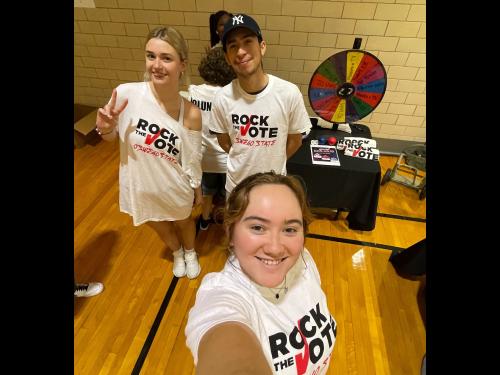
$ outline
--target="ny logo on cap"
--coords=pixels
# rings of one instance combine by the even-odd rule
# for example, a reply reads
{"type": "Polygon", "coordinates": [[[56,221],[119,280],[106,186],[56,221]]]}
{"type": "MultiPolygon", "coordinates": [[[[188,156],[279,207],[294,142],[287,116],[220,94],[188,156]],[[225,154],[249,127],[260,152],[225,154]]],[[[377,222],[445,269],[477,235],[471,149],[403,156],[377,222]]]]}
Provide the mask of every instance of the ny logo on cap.
{"type": "Polygon", "coordinates": [[[240,16],[235,16],[231,19],[233,20],[232,24],[235,25],[235,21],[237,24],[244,23],[243,19],[243,15],[238,15],[240,16]]]}

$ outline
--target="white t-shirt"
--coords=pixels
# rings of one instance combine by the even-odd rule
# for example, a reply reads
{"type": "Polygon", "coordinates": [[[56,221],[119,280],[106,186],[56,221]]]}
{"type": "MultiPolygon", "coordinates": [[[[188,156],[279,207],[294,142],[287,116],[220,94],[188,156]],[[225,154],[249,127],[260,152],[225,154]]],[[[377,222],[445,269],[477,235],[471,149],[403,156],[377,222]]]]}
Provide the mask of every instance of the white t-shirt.
{"type": "Polygon", "coordinates": [[[179,120],[172,119],[158,104],[147,82],[121,84],[117,88],[117,107],[127,98],[129,103],[119,117],[118,128],[120,148],[120,168],[119,172],[120,192],[119,199],[121,211],[131,215],[136,226],[148,221],[172,221],[185,219],[190,215],[194,198],[194,189],[201,184],[201,132],[187,129],[183,126],[184,106],[184,99],[181,100],[179,120]]]}
{"type": "Polygon", "coordinates": [[[227,173],[227,154],[219,145],[216,135],[209,132],[209,125],[211,118],[211,114],[213,102],[216,92],[222,87],[205,84],[199,85],[190,85],[188,88],[189,96],[189,100],[200,108],[202,115],[202,172],[223,173],[227,173]]]}
{"type": "Polygon", "coordinates": [[[210,123],[210,130],[217,133],[228,133],[232,144],[228,157],[227,166],[228,170],[225,189],[229,192],[246,177],[255,173],[273,170],[277,173],[286,174],[286,144],[288,134],[297,134],[308,132],[311,127],[311,123],[303,101],[303,97],[297,86],[289,82],[269,74],[269,81],[267,87],[261,92],[256,95],[251,95],[242,90],[237,78],[217,92],[212,109],[212,119],[210,123]]]}
{"type": "Polygon", "coordinates": [[[306,266],[301,257],[287,275],[287,280],[292,271],[296,274],[288,288],[288,292],[273,303],[266,299],[251,280],[241,271],[237,259],[233,257],[227,261],[222,271],[208,274],[204,277],[197,293],[195,303],[190,311],[185,331],[187,345],[193,354],[195,365],[198,361],[198,348],[203,335],[211,328],[221,323],[230,321],[243,323],[251,329],[262,344],[263,351],[273,372],[277,374],[326,374],[336,338],[337,324],[328,309],[325,295],[320,286],[320,277],[316,266],[309,252],[305,248],[303,256],[306,266]],[[301,333],[305,336],[305,345],[303,340],[301,333]]]}

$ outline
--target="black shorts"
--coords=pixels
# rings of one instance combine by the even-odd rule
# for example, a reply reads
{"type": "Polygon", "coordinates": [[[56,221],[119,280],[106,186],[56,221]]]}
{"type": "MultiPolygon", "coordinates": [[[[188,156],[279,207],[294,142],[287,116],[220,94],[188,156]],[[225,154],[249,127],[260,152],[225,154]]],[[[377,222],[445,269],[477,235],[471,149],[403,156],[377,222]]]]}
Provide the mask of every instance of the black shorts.
{"type": "Polygon", "coordinates": [[[203,195],[214,195],[219,192],[222,194],[225,194],[226,173],[219,173],[203,172],[202,177],[202,189],[203,195]]]}

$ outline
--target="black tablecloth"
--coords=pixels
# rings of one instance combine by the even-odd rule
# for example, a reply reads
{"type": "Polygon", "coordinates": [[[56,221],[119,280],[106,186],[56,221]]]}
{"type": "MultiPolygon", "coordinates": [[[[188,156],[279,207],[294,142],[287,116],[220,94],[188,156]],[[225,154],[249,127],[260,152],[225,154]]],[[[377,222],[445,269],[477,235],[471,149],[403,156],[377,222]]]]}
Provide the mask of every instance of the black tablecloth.
{"type": "Polygon", "coordinates": [[[308,197],[311,207],[325,207],[349,211],[347,218],[350,229],[370,231],[375,228],[381,173],[379,161],[357,158],[344,155],[344,151],[338,151],[341,166],[333,166],[312,164],[310,149],[310,141],[323,135],[336,137],[338,141],[346,137],[360,137],[371,138],[371,132],[367,126],[359,124],[351,124],[352,133],[313,127],[308,137],[304,139],[301,148],[287,161],[287,174],[301,176],[306,185],[308,197]]]}

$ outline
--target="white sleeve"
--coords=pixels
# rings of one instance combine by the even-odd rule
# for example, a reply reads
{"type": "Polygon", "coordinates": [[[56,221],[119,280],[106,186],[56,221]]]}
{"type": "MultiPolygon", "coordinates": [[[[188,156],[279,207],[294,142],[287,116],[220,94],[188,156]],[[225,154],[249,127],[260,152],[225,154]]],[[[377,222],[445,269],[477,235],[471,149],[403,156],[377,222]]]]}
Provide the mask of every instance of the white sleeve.
{"type": "Polygon", "coordinates": [[[198,349],[200,341],[206,332],[211,328],[219,324],[232,321],[241,323],[246,325],[251,329],[250,323],[251,311],[251,306],[241,296],[226,290],[222,291],[216,289],[204,290],[201,286],[197,294],[195,304],[190,310],[185,330],[186,344],[191,351],[196,365],[198,360],[198,349]]]}
{"type": "Polygon", "coordinates": [[[227,127],[225,115],[224,110],[222,103],[222,90],[218,90],[213,101],[211,116],[209,124],[209,129],[214,132],[222,134],[229,133],[229,129],[227,127]]]}
{"type": "Polygon", "coordinates": [[[295,89],[291,97],[291,103],[289,115],[289,124],[288,133],[291,134],[307,133],[311,129],[312,125],[304,103],[302,95],[300,91],[296,85],[293,85],[295,89]]]}
{"type": "Polygon", "coordinates": [[[184,172],[187,176],[189,180],[190,185],[192,189],[199,187],[201,183],[202,173],[201,165],[202,153],[201,140],[202,138],[201,131],[187,130],[188,135],[184,144],[183,151],[181,156],[181,160],[182,168],[184,172]]]}

